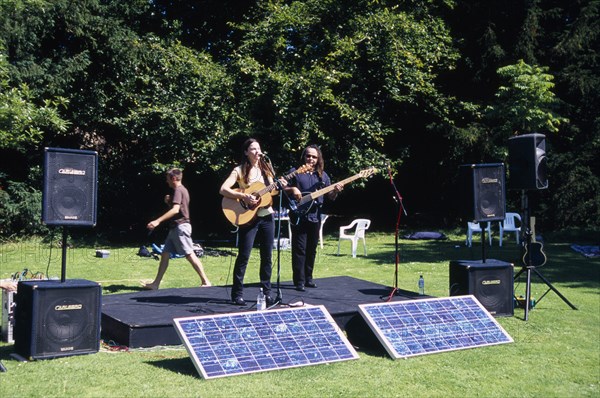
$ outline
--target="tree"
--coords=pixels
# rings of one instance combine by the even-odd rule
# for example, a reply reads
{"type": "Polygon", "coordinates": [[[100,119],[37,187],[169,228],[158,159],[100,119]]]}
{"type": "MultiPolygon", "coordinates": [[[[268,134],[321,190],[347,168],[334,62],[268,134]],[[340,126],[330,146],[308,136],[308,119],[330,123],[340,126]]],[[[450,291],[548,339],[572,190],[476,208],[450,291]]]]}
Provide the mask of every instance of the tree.
{"type": "Polygon", "coordinates": [[[429,14],[426,8],[409,3],[402,7],[385,2],[355,1],[350,4],[332,0],[309,0],[305,1],[263,1],[247,22],[235,26],[244,33],[232,56],[240,108],[249,125],[251,135],[269,135],[271,143],[286,151],[277,159],[292,164],[304,146],[312,141],[321,144],[325,153],[333,157],[329,167],[336,173],[349,169],[353,170],[375,162],[379,164],[387,157],[399,160],[404,154],[395,148],[386,155],[387,147],[401,140],[405,130],[415,134],[423,131],[424,125],[418,119],[405,117],[414,112],[442,121],[448,114],[448,100],[438,89],[435,83],[439,71],[451,68],[456,58],[448,31],[441,20],[429,14]]]}
{"type": "Polygon", "coordinates": [[[205,53],[181,45],[172,33],[160,37],[147,30],[153,26],[153,6],[146,2],[101,2],[94,0],[73,3],[69,1],[29,2],[15,0],[3,4],[1,37],[6,38],[11,59],[9,70],[13,80],[34,86],[30,94],[37,99],[51,94],[65,96],[67,105],[64,113],[72,123],[72,127],[59,136],[48,130],[37,139],[47,146],[75,147],[98,150],[100,158],[100,221],[118,230],[127,230],[138,219],[149,213],[148,202],[140,198],[151,189],[151,181],[167,167],[176,164],[187,166],[189,174],[210,170],[225,159],[220,153],[228,119],[229,99],[227,77],[221,68],[205,53]],[[131,199],[139,204],[134,209],[122,206],[117,192],[135,192],[131,199]]]}
{"type": "Polygon", "coordinates": [[[15,87],[11,87],[5,50],[0,40],[0,150],[10,150],[23,152],[33,147],[42,141],[44,132],[65,132],[69,124],[59,115],[59,107],[66,107],[66,102],[64,98],[49,99],[42,101],[41,105],[36,104],[34,97],[26,84],[22,84],[15,87]]]}
{"type": "Polygon", "coordinates": [[[566,123],[569,120],[558,115],[553,111],[558,107],[559,102],[552,90],[554,87],[553,76],[547,73],[549,67],[531,66],[526,64],[522,59],[516,64],[506,66],[498,69],[498,73],[502,79],[508,83],[506,86],[500,86],[496,95],[496,103],[487,107],[488,117],[492,120],[491,125],[497,122],[497,128],[503,137],[534,132],[544,132],[555,133],[559,132],[562,123],[566,123]]]}

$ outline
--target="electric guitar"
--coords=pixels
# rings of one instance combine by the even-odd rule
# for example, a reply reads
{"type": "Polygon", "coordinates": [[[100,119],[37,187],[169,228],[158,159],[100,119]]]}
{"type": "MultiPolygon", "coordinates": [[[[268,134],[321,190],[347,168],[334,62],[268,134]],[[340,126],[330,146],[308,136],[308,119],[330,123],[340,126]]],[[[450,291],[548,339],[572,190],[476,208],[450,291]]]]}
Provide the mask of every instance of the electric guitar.
{"type": "Polygon", "coordinates": [[[298,202],[290,198],[289,202],[290,211],[289,213],[290,217],[290,221],[294,224],[298,224],[300,217],[308,213],[311,209],[316,199],[334,190],[337,183],[347,184],[361,178],[367,178],[378,170],[374,167],[370,167],[365,169],[354,175],[343,180],[316,191],[304,193],[302,197],[298,202]]]}
{"type": "Polygon", "coordinates": [[[523,258],[523,262],[525,266],[540,267],[546,263],[547,259],[546,254],[542,251],[543,247],[542,243],[536,241],[535,226],[535,217],[530,217],[530,227],[531,241],[525,245],[525,250],[523,258]]]}
{"type": "MultiPolygon", "coordinates": [[[[234,189],[238,192],[249,193],[259,201],[255,205],[249,206],[242,200],[225,197],[222,200],[222,209],[224,214],[228,221],[237,226],[246,224],[254,219],[259,208],[272,205],[272,196],[276,195],[275,188],[278,186],[276,181],[267,186],[261,182],[255,182],[246,188],[240,188],[234,189]]],[[[298,174],[307,172],[313,168],[308,165],[303,165],[296,170],[282,177],[287,181],[298,174]]]]}

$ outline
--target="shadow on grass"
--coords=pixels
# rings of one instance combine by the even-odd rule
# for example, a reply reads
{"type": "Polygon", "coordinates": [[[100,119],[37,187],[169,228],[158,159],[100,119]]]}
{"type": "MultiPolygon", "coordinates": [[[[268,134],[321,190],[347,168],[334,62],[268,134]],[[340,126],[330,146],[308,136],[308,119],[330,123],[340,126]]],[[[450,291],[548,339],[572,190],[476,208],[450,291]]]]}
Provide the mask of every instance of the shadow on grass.
{"type": "Polygon", "coordinates": [[[148,361],[147,363],[158,368],[164,369],[184,375],[198,377],[199,375],[194,365],[189,357],[188,358],[166,359],[157,360],[153,361],[148,361]]]}
{"type": "MultiPolygon", "coordinates": [[[[568,243],[549,243],[544,245],[543,250],[547,258],[546,265],[537,268],[551,283],[562,283],[574,287],[581,287],[596,288],[600,286],[600,259],[587,258],[572,250],[568,243]]],[[[400,264],[417,263],[448,263],[454,260],[463,260],[474,261],[481,260],[484,256],[481,243],[473,243],[472,247],[466,247],[463,241],[450,240],[444,241],[412,241],[400,240],[398,247],[400,264]]],[[[522,247],[513,242],[506,243],[501,248],[495,240],[492,246],[485,244],[485,259],[496,259],[514,264],[516,273],[522,268],[523,260],[522,247]]],[[[368,254],[368,260],[382,264],[395,264],[395,243],[389,243],[381,246],[376,252],[368,254]]]]}
{"type": "Polygon", "coordinates": [[[5,345],[1,347],[0,348],[0,360],[4,359],[8,359],[10,358],[10,354],[14,353],[14,345],[10,344],[12,345],[5,345]]]}

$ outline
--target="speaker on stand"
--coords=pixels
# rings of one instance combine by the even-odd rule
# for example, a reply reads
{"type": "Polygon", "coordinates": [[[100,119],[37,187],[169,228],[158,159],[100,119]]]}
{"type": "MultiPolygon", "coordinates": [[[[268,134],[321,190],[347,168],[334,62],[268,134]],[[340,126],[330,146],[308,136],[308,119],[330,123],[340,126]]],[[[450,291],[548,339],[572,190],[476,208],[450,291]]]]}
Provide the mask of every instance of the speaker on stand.
{"type": "MultiPolygon", "coordinates": [[[[488,163],[484,164],[471,164],[461,165],[459,169],[459,190],[462,194],[461,200],[463,216],[469,221],[484,223],[496,221],[502,221],[505,217],[505,177],[504,164],[500,163],[488,163]]],[[[485,243],[484,245],[486,228],[482,224],[482,261],[486,263],[485,243]]]]}
{"type": "Polygon", "coordinates": [[[538,133],[533,133],[511,137],[508,141],[509,159],[509,189],[521,190],[523,221],[522,230],[524,234],[523,244],[524,254],[522,268],[515,276],[516,280],[524,271],[526,275],[526,287],[524,321],[528,321],[531,299],[531,276],[533,271],[549,288],[542,298],[552,289],[563,301],[573,309],[578,309],[548,281],[537,268],[546,262],[540,243],[535,242],[533,227],[529,192],[548,188],[546,145],[546,136],[538,133]],[[542,257],[544,258],[543,263],[536,264],[533,259],[542,257]]]}
{"type": "Polygon", "coordinates": [[[509,159],[509,189],[522,190],[548,189],[546,146],[545,135],[535,133],[511,137],[508,141],[509,159]]]}
{"type": "Polygon", "coordinates": [[[53,226],[63,226],[62,241],[62,258],[61,281],[65,283],[66,277],[67,226],[95,226],[97,214],[97,188],[98,156],[96,151],[56,148],[45,148],[44,165],[44,180],[42,196],[42,220],[45,224],[53,226]]]}

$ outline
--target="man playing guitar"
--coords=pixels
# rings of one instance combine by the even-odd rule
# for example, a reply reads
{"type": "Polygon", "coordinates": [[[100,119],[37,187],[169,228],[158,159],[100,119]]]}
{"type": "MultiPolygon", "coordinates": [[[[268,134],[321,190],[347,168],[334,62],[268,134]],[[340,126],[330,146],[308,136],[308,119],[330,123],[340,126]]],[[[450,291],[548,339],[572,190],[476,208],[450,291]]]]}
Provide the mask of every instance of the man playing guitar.
{"type": "MultiPolygon", "coordinates": [[[[317,287],[313,279],[313,272],[319,235],[321,219],[321,210],[325,195],[329,200],[334,200],[344,187],[343,183],[337,183],[330,192],[313,200],[304,207],[296,209],[297,222],[292,224],[292,257],[293,281],[297,291],[304,291],[306,287],[315,288],[317,287]]],[[[288,186],[284,188],[287,194],[297,201],[301,200],[304,194],[316,191],[331,185],[331,181],[324,169],[324,162],[320,148],[315,145],[310,145],[303,150],[302,160],[305,164],[312,167],[312,172],[303,174],[297,174],[289,180],[288,186]]]]}

